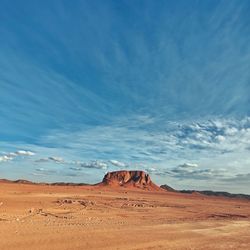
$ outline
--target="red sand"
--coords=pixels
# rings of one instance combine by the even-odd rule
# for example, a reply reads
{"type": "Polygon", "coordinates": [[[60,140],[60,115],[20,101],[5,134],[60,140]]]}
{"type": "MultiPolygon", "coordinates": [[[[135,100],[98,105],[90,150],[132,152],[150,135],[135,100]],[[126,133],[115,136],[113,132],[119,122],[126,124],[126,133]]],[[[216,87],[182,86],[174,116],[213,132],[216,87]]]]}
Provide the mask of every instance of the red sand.
{"type": "Polygon", "coordinates": [[[16,249],[20,250],[35,249],[52,250],[103,249],[135,249],[139,250],[154,249],[202,249],[206,250],[225,249],[250,249],[250,202],[246,200],[210,197],[201,195],[141,190],[137,188],[101,186],[54,186],[13,183],[0,183],[0,250],[7,250],[16,249]]]}

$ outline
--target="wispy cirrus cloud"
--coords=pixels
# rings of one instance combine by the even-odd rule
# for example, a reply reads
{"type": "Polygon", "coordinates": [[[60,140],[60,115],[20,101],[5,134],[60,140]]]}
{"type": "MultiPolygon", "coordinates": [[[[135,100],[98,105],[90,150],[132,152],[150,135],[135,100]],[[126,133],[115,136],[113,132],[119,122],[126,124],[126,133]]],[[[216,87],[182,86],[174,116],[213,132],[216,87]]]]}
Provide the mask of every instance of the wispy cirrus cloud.
{"type": "MultiPolygon", "coordinates": [[[[134,117],[132,123],[128,117],[127,123],[118,121],[113,123],[113,126],[97,126],[94,128],[86,127],[83,131],[79,130],[74,132],[62,133],[59,131],[55,131],[43,138],[41,142],[50,145],[54,145],[59,147],[62,141],[66,141],[64,151],[70,150],[81,151],[82,156],[86,158],[89,157],[93,159],[97,155],[102,159],[109,160],[112,156],[125,162],[142,162],[157,163],[173,159],[188,159],[194,157],[208,158],[212,155],[218,157],[225,155],[229,156],[235,154],[247,153],[249,148],[250,128],[250,118],[238,119],[233,119],[215,118],[207,120],[199,119],[195,122],[191,121],[186,121],[164,122],[163,120],[156,118],[149,124],[144,124],[136,121],[134,117]]],[[[118,162],[110,160],[113,165],[119,165],[118,162]]]]}
{"type": "Polygon", "coordinates": [[[249,116],[241,119],[233,118],[225,118],[215,117],[208,119],[198,119],[194,122],[188,120],[184,121],[164,122],[161,118],[151,117],[142,117],[150,122],[143,123],[140,116],[137,120],[134,115],[132,118],[127,117],[127,121],[121,120],[114,121],[112,127],[106,126],[98,126],[94,128],[86,127],[83,131],[79,130],[74,132],[62,133],[59,131],[53,131],[48,135],[42,139],[42,144],[53,145],[57,149],[57,155],[67,155],[67,158],[62,160],[60,164],[74,172],[75,171],[83,172],[91,169],[99,171],[97,174],[101,180],[103,174],[103,170],[110,171],[120,169],[139,169],[146,170],[161,182],[169,178],[178,180],[185,184],[188,180],[200,181],[206,183],[207,180],[212,183],[224,183],[231,178],[236,178],[237,175],[243,175],[248,173],[248,167],[250,163],[248,156],[249,152],[250,127],[249,116]],[[61,142],[64,142],[64,148],[60,147],[61,142]],[[98,159],[93,160],[98,155],[98,159]]]}
{"type": "MultiPolygon", "coordinates": [[[[129,117],[127,123],[119,120],[113,123],[113,126],[106,126],[86,127],[75,132],[54,130],[46,136],[39,140],[39,144],[48,146],[34,146],[34,151],[48,156],[35,159],[36,163],[49,162],[71,164],[78,161],[79,165],[83,162],[91,162],[94,158],[98,161],[102,161],[111,166],[122,168],[140,163],[154,167],[154,164],[158,168],[169,168],[181,164],[181,162],[196,162],[200,165],[207,166],[219,167],[224,165],[237,167],[242,170],[247,167],[248,161],[250,130],[250,118],[238,119],[233,119],[217,118],[206,120],[200,119],[195,122],[191,121],[185,121],[165,122],[161,119],[150,117],[150,123],[144,124],[132,117],[130,121],[129,117]],[[225,163],[225,159],[234,159],[234,161],[229,161],[225,163]],[[53,148],[48,147],[53,144],[53,148]]],[[[3,154],[8,157],[19,155],[32,155],[28,152],[16,151],[16,153],[3,154]]]]}
{"type": "MultiPolygon", "coordinates": [[[[0,88],[0,126],[1,148],[9,152],[15,152],[20,148],[29,149],[37,153],[34,157],[30,155],[11,155],[4,152],[0,155],[1,167],[1,174],[9,176],[26,175],[40,167],[47,169],[56,169],[59,178],[67,175],[78,180],[74,168],[86,176],[91,172],[99,179],[105,170],[100,163],[106,163],[108,170],[126,168],[146,169],[158,178],[160,173],[165,173],[161,182],[166,181],[166,171],[170,171],[172,178],[179,180],[181,176],[187,176],[187,181],[203,177],[203,181],[211,175],[219,178],[217,171],[224,168],[234,176],[247,174],[250,163],[249,156],[250,74],[250,45],[249,14],[250,6],[249,2],[205,1],[191,1],[192,3],[169,1],[120,2],[116,4],[112,1],[94,3],[86,1],[77,1],[70,6],[65,2],[38,3],[21,4],[5,1],[0,10],[1,23],[0,88]],[[184,163],[196,163],[199,167],[181,166],[184,163]]],[[[220,175],[227,175],[222,170],[220,175]]]]}

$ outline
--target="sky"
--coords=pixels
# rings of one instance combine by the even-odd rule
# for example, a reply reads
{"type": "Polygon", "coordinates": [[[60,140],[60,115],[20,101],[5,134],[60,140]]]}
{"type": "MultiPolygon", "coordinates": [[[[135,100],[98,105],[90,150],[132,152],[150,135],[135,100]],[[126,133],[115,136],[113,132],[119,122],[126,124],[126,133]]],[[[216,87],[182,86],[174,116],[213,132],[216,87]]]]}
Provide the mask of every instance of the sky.
{"type": "Polygon", "coordinates": [[[192,0],[188,1],[150,0],[119,1],[85,0],[81,1],[45,0],[10,1],[0,0],[0,178],[17,179],[26,179],[39,182],[54,182],[58,181],[96,183],[100,181],[106,172],[124,169],[140,169],[146,171],[157,184],[167,184],[177,189],[220,190],[236,193],[250,193],[250,7],[250,1],[192,0]]]}

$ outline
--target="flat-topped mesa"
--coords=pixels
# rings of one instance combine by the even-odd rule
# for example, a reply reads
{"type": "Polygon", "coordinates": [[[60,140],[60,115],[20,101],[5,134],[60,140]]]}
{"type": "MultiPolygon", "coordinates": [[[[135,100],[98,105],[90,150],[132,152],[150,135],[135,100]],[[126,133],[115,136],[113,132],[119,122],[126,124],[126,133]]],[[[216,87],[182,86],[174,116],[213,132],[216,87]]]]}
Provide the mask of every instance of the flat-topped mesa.
{"type": "Polygon", "coordinates": [[[121,186],[126,187],[135,187],[144,189],[149,190],[160,190],[162,189],[152,182],[149,175],[143,171],[125,171],[121,170],[123,171],[118,171],[110,172],[105,175],[101,184],[113,187],[117,187],[121,186]]]}

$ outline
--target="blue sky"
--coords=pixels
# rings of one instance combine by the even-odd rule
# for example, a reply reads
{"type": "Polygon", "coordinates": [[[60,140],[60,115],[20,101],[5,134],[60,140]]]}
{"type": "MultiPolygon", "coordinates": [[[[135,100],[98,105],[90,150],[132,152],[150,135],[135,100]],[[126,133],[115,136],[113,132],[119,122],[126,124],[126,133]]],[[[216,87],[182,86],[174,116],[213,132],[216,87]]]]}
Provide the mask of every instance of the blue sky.
{"type": "Polygon", "coordinates": [[[13,179],[22,178],[38,181],[69,181],[94,183],[100,181],[105,172],[120,169],[142,169],[149,172],[158,184],[166,183],[177,188],[188,188],[222,190],[249,193],[250,187],[250,15],[250,4],[246,1],[191,0],[187,1],[57,1],[2,1],[0,7],[0,177],[13,179]]]}

